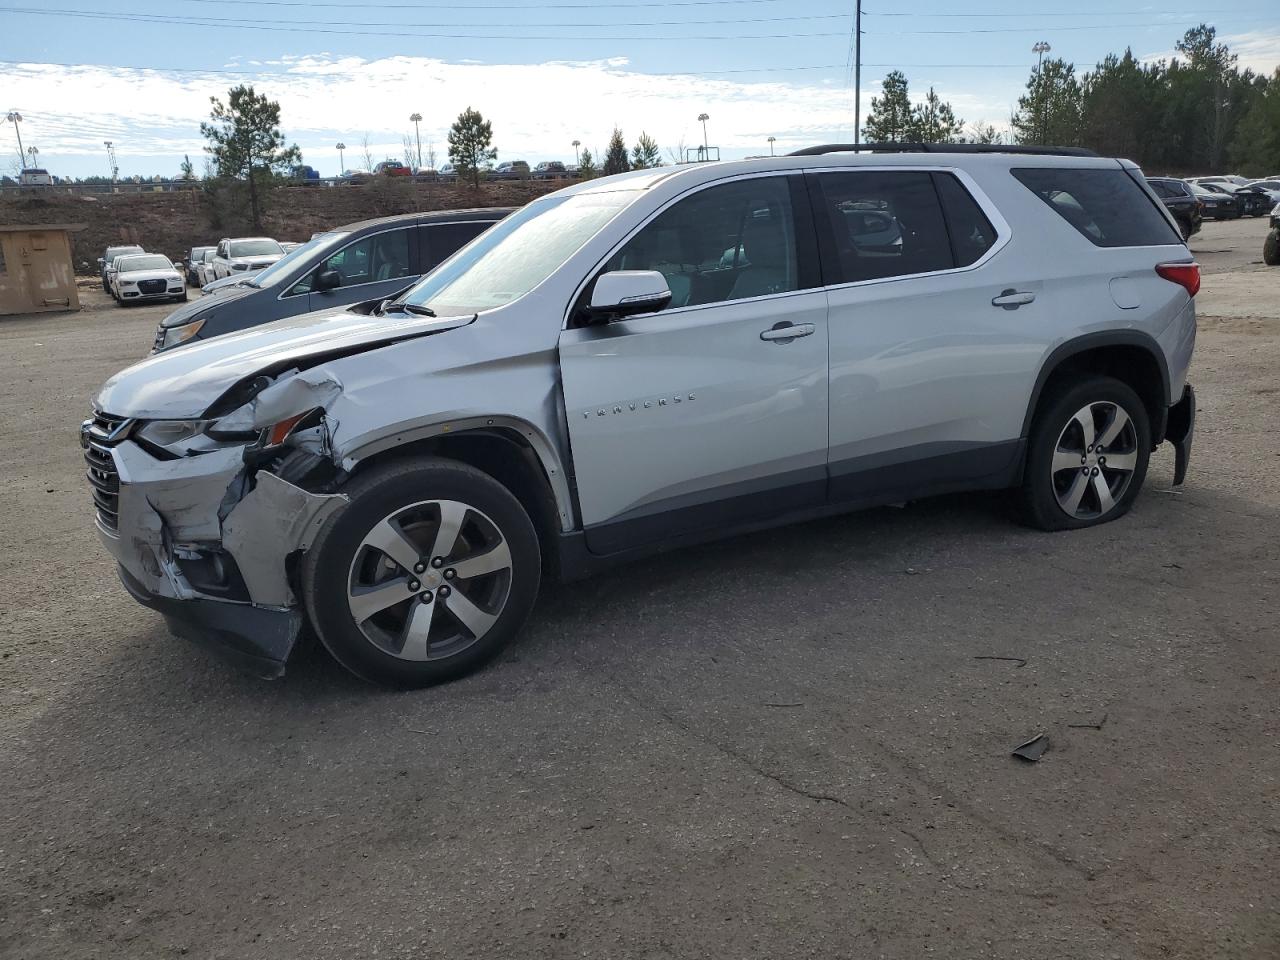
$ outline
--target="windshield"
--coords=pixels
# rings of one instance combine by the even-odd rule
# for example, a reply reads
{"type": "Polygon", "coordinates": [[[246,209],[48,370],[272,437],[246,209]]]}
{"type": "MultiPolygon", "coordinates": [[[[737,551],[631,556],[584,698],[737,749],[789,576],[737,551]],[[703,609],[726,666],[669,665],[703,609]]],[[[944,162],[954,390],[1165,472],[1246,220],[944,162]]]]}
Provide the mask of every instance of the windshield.
{"type": "Polygon", "coordinates": [[[172,264],[166,257],[159,255],[146,255],[148,256],[125,257],[117,261],[117,267],[119,272],[123,273],[154,270],[164,270],[173,269],[172,264]]]}
{"type": "Polygon", "coordinates": [[[242,257],[279,254],[283,252],[281,247],[276,241],[268,239],[251,240],[232,242],[229,246],[229,256],[233,258],[242,257]]]}
{"type": "Polygon", "coordinates": [[[429,308],[441,316],[475,313],[504,305],[518,299],[551,274],[637,195],[632,190],[548,198],[534,201],[486,231],[426,277],[403,298],[405,302],[429,308]]]}
{"type": "Polygon", "coordinates": [[[123,247],[108,247],[104,258],[110,261],[119,256],[127,254],[141,254],[145,252],[140,246],[127,246],[123,247]]]}
{"type": "Polygon", "coordinates": [[[292,250],[283,258],[256,275],[253,279],[246,281],[247,285],[260,288],[278,283],[288,274],[293,274],[293,269],[301,260],[310,259],[313,254],[330,248],[349,236],[349,232],[331,232],[320,234],[292,250]]]}

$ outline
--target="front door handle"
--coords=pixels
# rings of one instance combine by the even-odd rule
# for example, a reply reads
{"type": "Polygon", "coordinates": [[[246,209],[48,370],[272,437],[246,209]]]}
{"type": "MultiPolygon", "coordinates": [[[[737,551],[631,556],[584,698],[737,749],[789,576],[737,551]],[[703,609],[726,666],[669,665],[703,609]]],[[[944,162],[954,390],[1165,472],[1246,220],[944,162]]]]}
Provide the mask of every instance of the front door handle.
{"type": "Polygon", "coordinates": [[[1028,291],[1019,291],[1011,288],[1005,290],[991,301],[993,306],[997,306],[1009,310],[1013,310],[1023,305],[1032,303],[1035,299],[1035,293],[1028,291]]]}
{"type": "Polygon", "coordinates": [[[771,328],[760,333],[760,339],[764,341],[770,341],[778,343],[788,343],[795,339],[811,335],[817,330],[814,323],[806,323],[794,324],[788,321],[783,321],[776,324],[771,328]]]}

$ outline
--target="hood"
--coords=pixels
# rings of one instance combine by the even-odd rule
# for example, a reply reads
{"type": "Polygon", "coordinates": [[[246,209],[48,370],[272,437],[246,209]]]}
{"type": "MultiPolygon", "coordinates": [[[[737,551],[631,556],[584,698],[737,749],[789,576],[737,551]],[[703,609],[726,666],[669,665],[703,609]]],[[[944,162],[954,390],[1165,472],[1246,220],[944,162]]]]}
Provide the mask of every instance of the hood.
{"type": "Polygon", "coordinates": [[[252,274],[248,273],[238,273],[220,279],[214,280],[205,285],[201,288],[203,292],[207,294],[211,293],[226,292],[230,288],[242,285],[247,280],[251,278],[252,274]]]}
{"type": "Polygon", "coordinates": [[[135,271],[117,274],[121,283],[135,283],[142,280],[153,280],[158,279],[178,281],[182,280],[180,273],[174,269],[163,268],[151,270],[135,271]]]}
{"type": "Polygon", "coordinates": [[[247,295],[254,293],[258,288],[246,287],[223,288],[220,296],[211,299],[203,298],[187,302],[164,318],[159,325],[163,328],[170,328],[183,325],[212,315],[232,303],[247,295]]]}
{"type": "Polygon", "coordinates": [[[472,323],[476,316],[428,318],[404,314],[385,316],[362,316],[341,308],[282,320],[156,354],[116,374],[101,388],[94,402],[96,409],[118,416],[151,419],[197,419],[228,389],[250,376],[312,365],[334,357],[361,352],[397,341],[430,335],[472,323]]]}
{"type": "Polygon", "coordinates": [[[277,254],[258,255],[235,257],[228,257],[227,261],[234,264],[248,264],[252,267],[271,265],[285,256],[284,252],[277,254]]]}

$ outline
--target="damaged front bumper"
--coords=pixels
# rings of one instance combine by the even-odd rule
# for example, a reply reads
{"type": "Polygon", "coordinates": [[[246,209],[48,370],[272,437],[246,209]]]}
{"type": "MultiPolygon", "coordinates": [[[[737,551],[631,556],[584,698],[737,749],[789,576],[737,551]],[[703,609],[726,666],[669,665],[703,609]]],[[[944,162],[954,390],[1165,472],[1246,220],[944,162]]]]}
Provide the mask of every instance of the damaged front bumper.
{"type": "Polygon", "coordinates": [[[118,496],[113,524],[99,514],[96,524],[102,542],[119,564],[122,582],[135,599],[163,614],[173,634],[212,645],[261,676],[279,676],[305,620],[289,580],[289,557],[308,548],[322,523],[348,500],[343,495],[310,493],[264,470],[253,471],[245,462],[245,447],[237,446],[173,460],[157,459],[128,439],[107,449],[118,477],[118,496]]]}

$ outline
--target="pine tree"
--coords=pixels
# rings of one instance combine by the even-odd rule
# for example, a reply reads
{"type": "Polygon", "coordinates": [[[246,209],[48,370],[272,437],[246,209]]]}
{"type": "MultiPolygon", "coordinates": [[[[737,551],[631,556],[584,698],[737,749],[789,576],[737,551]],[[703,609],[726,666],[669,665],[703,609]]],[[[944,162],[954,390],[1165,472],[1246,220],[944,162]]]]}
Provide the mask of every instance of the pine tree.
{"type": "Polygon", "coordinates": [[[615,127],[611,136],[605,157],[602,171],[605,176],[625,172],[630,169],[628,154],[623,135],[619,128],[615,127]]]}
{"type": "Polygon", "coordinates": [[[1055,58],[1043,61],[1039,68],[1033,71],[1027,85],[1027,92],[1019,98],[1018,107],[1011,120],[1016,141],[1023,144],[1048,144],[1067,146],[1078,144],[1081,130],[1082,94],[1080,85],[1075,76],[1074,65],[1064,60],[1055,58]]]}
{"type": "Polygon", "coordinates": [[[589,179],[598,175],[593,156],[589,149],[583,148],[579,163],[579,177],[582,179],[589,179]]]}
{"type": "Polygon", "coordinates": [[[887,75],[882,84],[882,96],[872,98],[870,112],[864,124],[864,140],[873,143],[889,143],[907,140],[912,120],[912,109],[909,98],[907,77],[901,72],[894,70],[887,75]]]}
{"type": "Polygon", "coordinates": [[[461,177],[470,179],[475,187],[479,187],[480,171],[484,163],[497,158],[497,150],[492,147],[492,125],[477,111],[468,106],[457,118],[448,133],[448,155],[461,177]]]}
{"type": "Polygon", "coordinates": [[[252,86],[240,85],[229,90],[227,104],[212,96],[211,122],[202,122],[200,128],[208,143],[205,149],[212,157],[221,176],[234,178],[245,177],[248,182],[253,226],[262,230],[261,221],[264,199],[260,194],[260,179],[267,181],[274,172],[285,172],[290,165],[300,162],[301,154],[296,144],[287,146],[280,128],[280,104],[257,94],[252,86]]]}
{"type": "Polygon", "coordinates": [[[912,106],[910,122],[906,139],[911,142],[934,143],[947,143],[956,141],[963,127],[963,121],[957,119],[949,102],[942,101],[931,86],[924,102],[912,106]]]}
{"type": "Polygon", "coordinates": [[[662,165],[658,143],[646,133],[642,131],[632,151],[631,158],[631,169],[644,169],[658,167],[662,165]]]}

